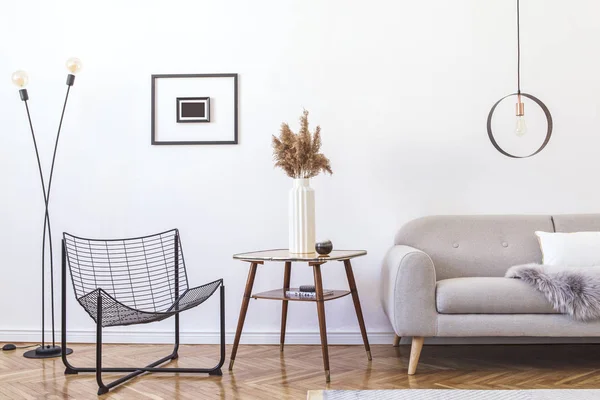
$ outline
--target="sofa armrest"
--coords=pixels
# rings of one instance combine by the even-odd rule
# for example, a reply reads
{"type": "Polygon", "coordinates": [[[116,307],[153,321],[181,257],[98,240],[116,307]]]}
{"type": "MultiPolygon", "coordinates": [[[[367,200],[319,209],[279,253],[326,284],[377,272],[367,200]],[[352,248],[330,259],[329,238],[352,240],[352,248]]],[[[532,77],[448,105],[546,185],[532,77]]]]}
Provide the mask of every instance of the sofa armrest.
{"type": "Polygon", "coordinates": [[[435,300],[436,278],[434,266],[430,257],[422,251],[409,246],[401,245],[396,245],[388,251],[384,260],[382,275],[382,301],[384,310],[390,320],[395,332],[399,336],[437,336],[437,313],[435,300]]]}

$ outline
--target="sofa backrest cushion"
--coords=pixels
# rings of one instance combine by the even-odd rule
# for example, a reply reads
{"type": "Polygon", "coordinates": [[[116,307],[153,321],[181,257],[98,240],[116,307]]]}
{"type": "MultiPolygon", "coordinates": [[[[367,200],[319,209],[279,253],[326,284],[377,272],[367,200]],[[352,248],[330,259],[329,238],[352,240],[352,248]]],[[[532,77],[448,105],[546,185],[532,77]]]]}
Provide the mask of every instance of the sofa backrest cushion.
{"type": "Polygon", "coordinates": [[[553,219],[556,232],[573,232],[596,231],[600,231],[600,214],[568,214],[566,215],[557,215],[553,216],[553,219]]]}
{"type": "Polygon", "coordinates": [[[520,216],[516,215],[480,216],[470,216],[432,216],[420,218],[407,223],[400,229],[395,238],[395,243],[414,247],[427,253],[432,259],[435,267],[437,280],[462,277],[502,277],[510,266],[528,263],[541,263],[542,257],[535,231],[554,232],[551,215],[520,216]]]}

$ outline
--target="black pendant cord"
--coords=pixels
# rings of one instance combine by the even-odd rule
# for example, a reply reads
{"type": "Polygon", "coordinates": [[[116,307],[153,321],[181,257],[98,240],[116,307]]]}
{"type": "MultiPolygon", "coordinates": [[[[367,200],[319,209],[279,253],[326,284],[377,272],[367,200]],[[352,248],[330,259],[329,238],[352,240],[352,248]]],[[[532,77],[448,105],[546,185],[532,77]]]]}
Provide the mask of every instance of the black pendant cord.
{"type": "Polygon", "coordinates": [[[521,57],[520,34],[520,0],[517,0],[517,88],[518,88],[517,92],[520,96],[521,92],[521,82],[520,71],[521,57]]]}

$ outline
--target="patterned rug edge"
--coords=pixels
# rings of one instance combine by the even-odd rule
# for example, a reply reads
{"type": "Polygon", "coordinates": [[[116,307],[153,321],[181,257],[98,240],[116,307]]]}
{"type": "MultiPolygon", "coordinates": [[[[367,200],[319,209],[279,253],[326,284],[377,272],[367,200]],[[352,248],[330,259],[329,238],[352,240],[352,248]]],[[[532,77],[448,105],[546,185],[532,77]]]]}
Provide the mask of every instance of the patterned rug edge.
{"type": "Polygon", "coordinates": [[[309,390],[307,393],[307,400],[323,400],[323,390],[309,390]]]}
{"type": "Polygon", "coordinates": [[[309,390],[307,393],[307,400],[347,400],[362,399],[366,400],[411,399],[451,399],[455,400],[468,399],[483,399],[502,400],[506,399],[517,400],[587,400],[600,399],[600,390],[596,389],[541,389],[519,390],[471,390],[425,389],[396,389],[394,390],[309,390]]]}

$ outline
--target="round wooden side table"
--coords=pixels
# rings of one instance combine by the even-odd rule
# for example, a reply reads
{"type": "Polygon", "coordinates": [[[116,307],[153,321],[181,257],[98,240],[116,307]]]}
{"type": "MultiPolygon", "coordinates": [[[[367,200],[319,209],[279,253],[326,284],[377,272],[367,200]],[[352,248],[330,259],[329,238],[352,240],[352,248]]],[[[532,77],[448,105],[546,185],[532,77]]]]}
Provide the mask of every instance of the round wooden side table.
{"type": "Polygon", "coordinates": [[[323,303],[352,294],[355,310],[360,328],[368,360],[372,360],[368,339],[355,280],[350,260],[355,257],[364,256],[368,252],[361,250],[334,250],[327,256],[320,256],[315,253],[311,255],[299,255],[291,253],[285,249],[276,249],[237,254],[232,258],[250,263],[250,267],[239,316],[236,333],[230,360],[229,370],[233,369],[235,359],[250,299],[265,299],[282,301],[282,311],[280,345],[280,351],[283,351],[285,338],[288,301],[316,302],[319,322],[322,351],[326,382],[330,382],[330,372],[326,328],[325,308],[323,303]],[[306,298],[286,297],[285,290],[299,290],[290,287],[291,267],[293,262],[301,262],[306,263],[313,268],[314,281],[316,298],[306,298]],[[252,294],[253,287],[258,265],[263,265],[265,261],[278,262],[285,266],[283,288],[252,294]],[[332,294],[323,295],[323,286],[321,274],[321,266],[331,261],[343,262],[350,290],[333,290],[332,294]]]}

